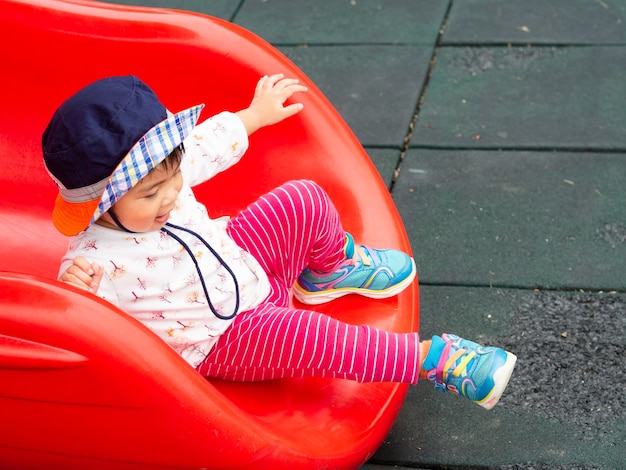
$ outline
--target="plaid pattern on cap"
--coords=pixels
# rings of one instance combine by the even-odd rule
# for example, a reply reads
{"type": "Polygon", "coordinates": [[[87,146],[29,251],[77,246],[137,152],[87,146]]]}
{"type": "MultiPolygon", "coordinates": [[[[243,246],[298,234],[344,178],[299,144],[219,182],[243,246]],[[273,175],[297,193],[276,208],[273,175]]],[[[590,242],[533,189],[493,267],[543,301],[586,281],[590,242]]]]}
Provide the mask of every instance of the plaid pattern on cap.
{"type": "Polygon", "coordinates": [[[152,128],[134,145],[115,170],[109,179],[90,223],[94,223],[100,216],[106,212],[125,194],[165,159],[189,134],[196,124],[203,105],[198,105],[175,114],[171,115],[166,119],[152,128]]]}

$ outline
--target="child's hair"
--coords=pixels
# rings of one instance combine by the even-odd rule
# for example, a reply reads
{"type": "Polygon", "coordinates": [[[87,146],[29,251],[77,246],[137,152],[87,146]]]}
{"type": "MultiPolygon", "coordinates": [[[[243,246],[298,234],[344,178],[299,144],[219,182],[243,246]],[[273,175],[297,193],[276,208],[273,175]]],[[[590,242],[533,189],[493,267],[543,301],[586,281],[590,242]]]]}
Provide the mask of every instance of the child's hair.
{"type": "Polygon", "coordinates": [[[177,168],[180,164],[185,153],[184,148],[184,143],[182,143],[174,149],[161,163],[164,170],[168,170],[170,169],[177,168]]]}

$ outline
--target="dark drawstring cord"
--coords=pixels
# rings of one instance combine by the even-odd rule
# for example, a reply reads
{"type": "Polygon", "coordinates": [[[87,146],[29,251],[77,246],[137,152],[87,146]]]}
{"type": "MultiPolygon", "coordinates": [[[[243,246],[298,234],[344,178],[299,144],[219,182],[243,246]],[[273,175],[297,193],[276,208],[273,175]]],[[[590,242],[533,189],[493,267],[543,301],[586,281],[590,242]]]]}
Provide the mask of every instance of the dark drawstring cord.
{"type": "Polygon", "coordinates": [[[117,226],[122,230],[129,233],[137,233],[126,228],[119,220],[111,208],[108,212],[109,215],[117,226]]]}
{"type": "MultiPolygon", "coordinates": [[[[218,318],[224,320],[229,320],[235,317],[239,309],[240,301],[240,292],[238,282],[234,273],[218,253],[211,247],[207,241],[198,234],[192,230],[169,223],[164,224],[172,228],[186,232],[199,239],[211,252],[230,275],[235,286],[235,290],[236,298],[233,313],[227,316],[221,315],[216,309],[212,303],[209,296],[205,281],[198,263],[189,246],[179,237],[163,226],[160,230],[176,240],[187,252],[194,264],[200,280],[209,306],[213,314],[218,318]]],[[[126,228],[119,220],[112,210],[108,210],[109,214],[116,225],[122,230],[129,233],[136,233],[126,228]]]]}
{"type": "Polygon", "coordinates": [[[235,306],[231,315],[226,316],[222,315],[216,310],[211,301],[208,292],[201,270],[197,261],[188,245],[179,237],[169,230],[163,227],[160,230],[172,237],[182,245],[189,255],[195,266],[201,282],[208,303],[211,310],[216,317],[223,320],[229,320],[235,317],[239,309],[240,299],[240,294],[238,282],[234,273],[222,258],[209,244],[205,239],[195,232],[189,229],[169,223],[164,224],[169,227],[189,233],[199,239],[211,252],[230,275],[235,286],[235,295],[236,293],[235,306]]]}

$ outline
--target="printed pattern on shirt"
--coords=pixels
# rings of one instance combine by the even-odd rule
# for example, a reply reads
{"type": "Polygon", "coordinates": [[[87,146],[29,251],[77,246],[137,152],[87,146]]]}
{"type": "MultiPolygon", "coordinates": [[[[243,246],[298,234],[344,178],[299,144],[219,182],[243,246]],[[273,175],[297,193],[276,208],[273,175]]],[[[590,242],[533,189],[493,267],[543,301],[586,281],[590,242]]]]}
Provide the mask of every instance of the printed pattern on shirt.
{"type": "MultiPolygon", "coordinates": [[[[77,255],[102,264],[105,269],[105,275],[97,294],[120,307],[144,323],[178,352],[194,367],[204,359],[217,339],[230,325],[231,321],[217,318],[208,307],[207,299],[190,256],[177,241],[160,231],[133,234],[94,225],[70,240],[69,249],[60,267],[62,273],[77,255]]],[[[198,184],[231,166],[241,158],[247,147],[247,134],[239,118],[230,113],[222,113],[197,126],[185,143],[186,152],[181,163],[184,183],[169,221],[190,229],[201,235],[222,257],[235,274],[241,289],[240,309],[249,309],[263,301],[270,289],[266,274],[254,258],[243,250],[227,235],[224,221],[215,221],[209,218],[205,207],[196,200],[190,185],[198,184]]],[[[193,257],[198,262],[206,282],[210,299],[218,312],[232,312],[235,306],[233,281],[221,264],[197,238],[182,231],[178,235],[192,250],[193,257]]]]}

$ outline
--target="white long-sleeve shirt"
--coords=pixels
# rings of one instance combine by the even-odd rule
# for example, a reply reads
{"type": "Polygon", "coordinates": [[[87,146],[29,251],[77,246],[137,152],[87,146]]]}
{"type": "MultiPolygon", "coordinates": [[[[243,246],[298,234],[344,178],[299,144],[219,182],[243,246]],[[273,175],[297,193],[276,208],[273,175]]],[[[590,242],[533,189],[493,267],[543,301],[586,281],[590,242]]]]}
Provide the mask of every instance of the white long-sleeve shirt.
{"type": "MultiPolygon", "coordinates": [[[[181,243],[163,231],[129,233],[94,224],[73,238],[59,268],[61,274],[69,267],[75,257],[80,256],[104,266],[104,275],[97,294],[101,297],[123,309],[146,325],[178,352],[195,368],[203,361],[217,339],[229,326],[233,319],[219,319],[210,308],[196,268],[189,253],[181,243]]],[[[270,288],[267,276],[257,261],[248,253],[237,245],[226,233],[226,219],[210,219],[205,207],[196,200],[191,188],[238,162],[248,148],[248,137],[242,122],[233,113],[222,113],[197,126],[185,142],[185,153],[181,165],[184,183],[168,222],[191,230],[201,236],[219,255],[237,279],[240,301],[237,312],[245,311],[258,305],[268,296],[270,288]]],[[[211,304],[220,316],[229,317],[235,312],[236,290],[233,278],[224,266],[210,251],[199,238],[187,232],[166,226],[174,234],[191,250],[204,279],[211,304]]]]}

